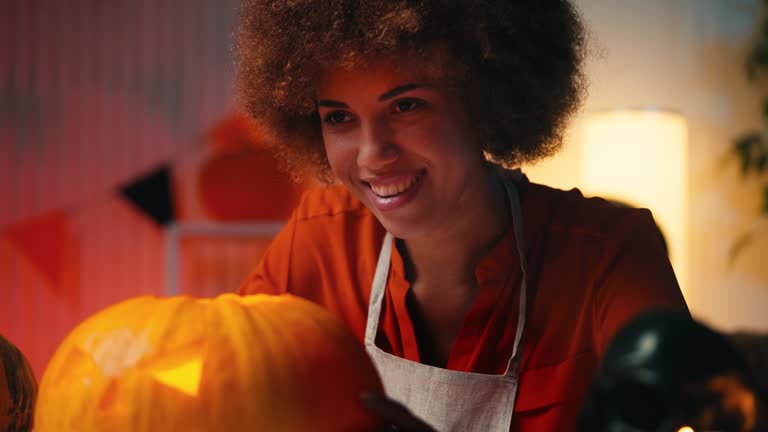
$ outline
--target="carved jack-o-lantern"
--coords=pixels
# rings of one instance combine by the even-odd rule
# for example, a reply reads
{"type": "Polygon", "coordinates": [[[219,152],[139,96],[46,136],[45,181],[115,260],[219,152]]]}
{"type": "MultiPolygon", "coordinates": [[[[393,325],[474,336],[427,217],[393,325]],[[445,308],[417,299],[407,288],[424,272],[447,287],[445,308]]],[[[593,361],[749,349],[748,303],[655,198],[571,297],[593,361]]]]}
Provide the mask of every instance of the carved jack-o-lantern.
{"type": "Polygon", "coordinates": [[[259,295],[242,297],[226,294],[213,299],[143,297],[126,301],[101,311],[78,326],[59,347],[42,378],[36,417],[36,432],[143,431],[268,431],[272,432],[315,431],[374,431],[379,423],[360,405],[359,394],[364,391],[381,392],[382,386],[375,369],[360,344],[351,333],[329,313],[311,302],[288,295],[276,296],[259,295]]]}
{"type": "Polygon", "coordinates": [[[0,334],[0,431],[24,432],[31,430],[37,389],[37,384],[29,364],[19,349],[0,334]]]}

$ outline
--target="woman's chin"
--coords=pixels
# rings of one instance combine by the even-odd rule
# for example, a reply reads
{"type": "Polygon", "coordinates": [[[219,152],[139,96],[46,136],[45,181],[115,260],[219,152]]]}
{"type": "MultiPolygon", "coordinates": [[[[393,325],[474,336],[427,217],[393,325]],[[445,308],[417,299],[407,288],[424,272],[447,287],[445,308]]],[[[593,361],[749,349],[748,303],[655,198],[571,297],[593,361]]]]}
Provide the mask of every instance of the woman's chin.
{"type": "Polygon", "coordinates": [[[394,237],[405,240],[412,239],[421,235],[425,232],[425,217],[403,217],[397,218],[384,216],[374,212],[375,215],[387,232],[391,233],[394,237]]]}

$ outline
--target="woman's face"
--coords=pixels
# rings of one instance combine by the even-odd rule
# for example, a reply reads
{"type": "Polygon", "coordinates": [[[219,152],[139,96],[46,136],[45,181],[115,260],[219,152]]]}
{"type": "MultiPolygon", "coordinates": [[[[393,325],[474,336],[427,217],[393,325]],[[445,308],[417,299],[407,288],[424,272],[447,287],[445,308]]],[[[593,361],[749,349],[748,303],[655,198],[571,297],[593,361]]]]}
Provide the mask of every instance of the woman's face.
{"type": "Polygon", "coordinates": [[[318,106],[325,148],[333,172],[348,189],[369,208],[388,231],[403,239],[439,233],[441,229],[447,229],[484,195],[475,193],[484,185],[484,157],[467,122],[463,106],[441,82],[409,68],[394,68],[390,62],[380,61],[351,69],[334,69],[325,75],[318,88],[318,106]]]}

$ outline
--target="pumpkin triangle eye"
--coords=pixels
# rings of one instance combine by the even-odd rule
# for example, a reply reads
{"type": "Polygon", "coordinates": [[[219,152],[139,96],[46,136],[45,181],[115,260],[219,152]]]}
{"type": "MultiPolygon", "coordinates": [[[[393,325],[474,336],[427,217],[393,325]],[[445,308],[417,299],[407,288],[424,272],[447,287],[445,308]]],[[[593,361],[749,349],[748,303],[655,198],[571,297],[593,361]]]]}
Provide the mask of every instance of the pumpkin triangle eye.
{"type": "Polygon", "coordinates": [[[166,368],[153,370],[151,373],[154,379],[167,386],[175,389],[191,396],[197,396],[201,379],[202,369],[203,364],[202,359],[198,357],[189,360],[175,366],[166,368]]]}

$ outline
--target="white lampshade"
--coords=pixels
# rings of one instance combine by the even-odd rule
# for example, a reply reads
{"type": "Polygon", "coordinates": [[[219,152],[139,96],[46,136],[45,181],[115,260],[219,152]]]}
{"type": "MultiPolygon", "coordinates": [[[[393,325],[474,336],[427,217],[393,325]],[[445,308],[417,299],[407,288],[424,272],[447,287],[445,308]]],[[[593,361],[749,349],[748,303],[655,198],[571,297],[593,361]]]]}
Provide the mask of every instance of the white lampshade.
{"type": "Polygon", "coordinates": [[[635,206],[650,208],[667,242],[672,263],[683,293],[687,296],[688,266],[688,134],[686,119],[678,113],[651,109],[622,109],[596,112],[587,115],[582,124],[581,135],[583,150],[582,187],[586,195],[594,195],[616,200],[635,206]]]}

